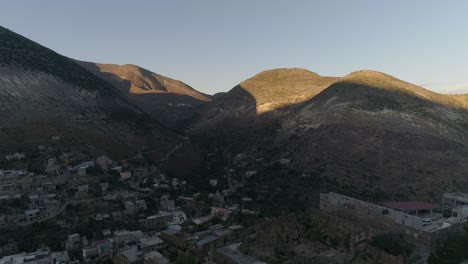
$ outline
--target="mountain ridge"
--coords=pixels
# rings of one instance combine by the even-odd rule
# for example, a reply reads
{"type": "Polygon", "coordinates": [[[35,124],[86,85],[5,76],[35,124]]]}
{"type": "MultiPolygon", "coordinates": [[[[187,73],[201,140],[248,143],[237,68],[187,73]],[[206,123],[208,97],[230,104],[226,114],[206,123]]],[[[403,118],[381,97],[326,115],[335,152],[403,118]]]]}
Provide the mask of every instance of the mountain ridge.
{"type": "MultiPolygon", "coordinates": [[[[271,160],[290,159],[292,167],[307,175],[317,175],[330,182],[333,190],[360,197],[367,190],[390,194],[397,190],[407,197],[413,199],[432,199],[427,194],[448,191],[456,191],[457,186],[468,186],[468,182],[464,177],[464,171],[468,170],[468,114],[466,96],[438,94],[383,73],[372,71],[357,71],[343,77],[322,77],[314,73],[308,73],[301,70],[280,79],[270,78],[256,80],[257,75],[241,83],[212,103],[208,103],[200,117],[185,131],[190,135],[201,138],[200,142],[208,142],[217,147],[223,146],[232,153],[246,153],[258,158],[267,157],[271,160]],[[282,88],[281,93],[267,91],[273,87],[282,88]],[[300,100],[285,100],[295,96],[300,100]],[[415,176],[411,178],[405,177],[408,173],[415,176]],[[283,104],[273,104],[282,100],[283,104]]],[[[289,71],[279,68],[279,72],[267,71],[267,75],[278,76],[289,71]]]]}

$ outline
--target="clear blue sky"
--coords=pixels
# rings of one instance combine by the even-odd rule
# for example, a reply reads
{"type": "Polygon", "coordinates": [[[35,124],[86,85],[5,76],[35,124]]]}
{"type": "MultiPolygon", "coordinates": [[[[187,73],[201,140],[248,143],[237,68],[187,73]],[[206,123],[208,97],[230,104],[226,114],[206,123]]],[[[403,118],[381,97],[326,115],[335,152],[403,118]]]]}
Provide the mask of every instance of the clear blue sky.
{"type": "Polygon", "coordinates": [[[147,1],[131,0],[85,0],[75,1],[53,0],[11,0],[2,2],[0,9],[0,24],[64,55],[77,59],[104,63],[135,64],[164,75],[181,80],[204,92],[211,93],[228,90],[241,81],[267,69],[283,67],[301,67],[327,76],[342,76],[359,69],[368,69],[382,71],[407,81],[438,91],[452,92],[464,90],[468,93],[468,0],[392,0],[386,1],[364,0],[285,1],[273,0],[187,0],[147,1]]]}

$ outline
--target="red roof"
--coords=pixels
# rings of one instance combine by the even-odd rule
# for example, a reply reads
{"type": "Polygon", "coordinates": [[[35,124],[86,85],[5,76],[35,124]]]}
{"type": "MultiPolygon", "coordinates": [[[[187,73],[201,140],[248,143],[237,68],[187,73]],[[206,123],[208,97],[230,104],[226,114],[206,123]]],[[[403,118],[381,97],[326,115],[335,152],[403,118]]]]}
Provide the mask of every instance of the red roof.
{"type": "Polygon", "coordinates": [[[428,203],[429,202],[415,201],[407,201],[405,202],[388,202],[382,203],[383,206],[402,211],[427,210],[439,208],[440,207],[436,204],[428,203]]]}

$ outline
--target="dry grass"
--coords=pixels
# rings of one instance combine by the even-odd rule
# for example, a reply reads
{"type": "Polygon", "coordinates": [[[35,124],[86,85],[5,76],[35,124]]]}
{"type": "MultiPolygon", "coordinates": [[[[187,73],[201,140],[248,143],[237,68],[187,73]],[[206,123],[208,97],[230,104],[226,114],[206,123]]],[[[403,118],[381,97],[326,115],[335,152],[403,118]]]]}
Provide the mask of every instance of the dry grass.
{"type": "Polygon", "coordinates": [[[130,94],[143,94],[166,93],[171,93],[181,95],[186,95],[202,101],[209,101],[210,99],[205,95],[195,90],[181,81],[175,80],[155,73],[135,65],[126,64],[126,65],[105,64],[83,63],[79,63],[83,66],[97,75],[105,79],[109,79],[109,75],[114,81],[127,82],[126,85],[130,94]],[[92,67],[97,67],[97,69],[92,70],[92,67]]]}
{"type": "MultiPolygon", "coordinates": [[[[303,69],[294,68],[292,69],[278,69],[265,71],[243,82],[239,85],[256,100],[258,113],[262,113],[274,110],[278,108],[303,102],[314,97],[324,91],[328,88],[340,84],[341,88],[351,88],[363,86],[379,89],[401,95],[400,99],[409,96],[431,102],[455,108],[464,109],[468,109],[468,95],[453,95],[441,94],[430,91],[421,87],[398,79],[394,77],[380,72],[365,70],[354,72],[343,77],[323,77],[313,72],[303,69]]],[[[351,95],[354,91],[347,91],[346,94],[351,95]]],[[[340,96],[341,91],[337,91],[337,96],[340,96]]],[[[352,96],[346,99],[352,99],[352,96]]]]}
{"type": "Polygon", "coordinates": [[[288,105],[299,103],[311,98],[322,91],[338,78],[326,77],[322,77],[317,74],[304,69],[277,69],[263,72],[241,83],[240,85],[255,98],[257,105],[257,110],[259,113],[271,110],[288,105]]]}

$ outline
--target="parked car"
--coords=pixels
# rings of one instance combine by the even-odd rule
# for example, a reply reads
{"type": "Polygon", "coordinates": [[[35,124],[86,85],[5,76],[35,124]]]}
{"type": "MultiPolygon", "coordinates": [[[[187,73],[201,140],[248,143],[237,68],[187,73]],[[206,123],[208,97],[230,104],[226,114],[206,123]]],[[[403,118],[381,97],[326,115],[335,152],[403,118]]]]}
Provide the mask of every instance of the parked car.
{"type": "Polygon", "coordinates": [[[422,222],[422,226],[427,226],[432,224],[432,220],[430,219],[423,219],[422,222]]]}

